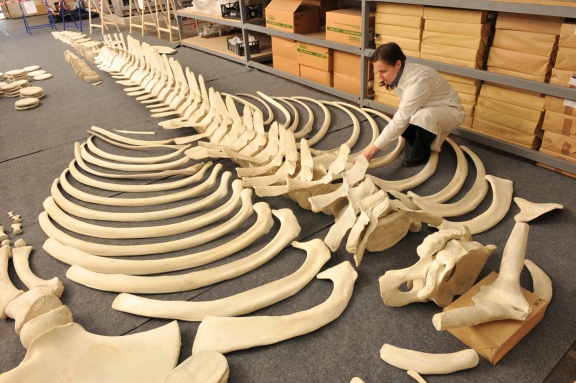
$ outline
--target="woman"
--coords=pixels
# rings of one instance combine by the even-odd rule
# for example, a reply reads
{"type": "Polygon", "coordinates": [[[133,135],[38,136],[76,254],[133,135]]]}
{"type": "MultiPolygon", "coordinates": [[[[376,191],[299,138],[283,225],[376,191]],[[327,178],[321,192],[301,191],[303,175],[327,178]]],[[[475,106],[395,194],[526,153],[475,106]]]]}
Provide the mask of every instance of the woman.
{"type": "Polygon", "coordinates": [[[402,165],[408,167],[417,166],[427,162],[432,150],[439,151],[442,144],[448,134],[463,122],[465,115],[459,96],[449,83],[434,69],[422,65],[411,63],[406,63],[406,57],[399,46],[395,43],[388,43],[378,47],[370,58],[378,75],[381,85],[385,85],[388,90],[394,89],[400,100],[399,107],[391,120],[373,144],[361,152],[369,161],[380,150],[401,136],[406,140],[410,148],[402,165]]]}

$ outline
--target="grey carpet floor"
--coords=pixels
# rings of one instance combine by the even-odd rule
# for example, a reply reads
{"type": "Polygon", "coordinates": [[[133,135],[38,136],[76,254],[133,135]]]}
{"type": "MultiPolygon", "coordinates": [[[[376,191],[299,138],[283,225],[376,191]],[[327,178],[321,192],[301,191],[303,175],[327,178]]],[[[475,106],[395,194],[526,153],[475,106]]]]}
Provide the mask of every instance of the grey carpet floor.
{"type": "MultiPolygon", "coordinates": [[[[12,98],[0,97],[0,223],[10,232],[10,222],[7,212],[11,210],[23,217],[23,237],[34,249],[31,258],[31,269],[42,278],[60,277],[66,289],[61,301],[71,308],[76,322],[95,335],[118,336],[153,329],[169,321],[136,316],[112,310],[111,304],[117,294],[93,290],[66,278],[67,265],[52,258],[41,248],[46,238],[37,220],[53,182],[74,158],[74,142],[85,142],[91,125],[111,129],[153,131],[157,134],[143,138],[158,140],[191,134],[190,130],[161,130],[147,108],[130,97],[108,74],[101,72],[103,83],[97,87],[84,83],[64,60],[63,51],[72,48],[53,38],[49,29],[35,30],[32,36],[26,34],[21,20],[1,20],[0,25],[0,73],[36,64],[54,75],[52,79],[31,84],[43,87],[46,95],[38,108],[26,111],[15,111],[12,98]]],[[[421,303],[399,308],[385,307],[379,295],[378,278],[388,270],[408,267],[417,261],[416,248],[426,236],[436,230],[424,226],[420,233],[410,233],[394,247],[381,253],[367,253],[360,267],[352,298],[347,308],[337,320],[310,334],[272,345],[227,354],[231,382],[348,382],[356,375],[368,383],[413,381],[405,372],[382,362],[379,351],[384,343],[430,353],[454,352],[467,347],[449,333],[435,331],[431,317],[442,310],[433,303],[421,303]]],[[[575,193],[576,181],[536,166],[528,161],[453,136],[457,143],[468,146],[482,159],[488,174],[514,181],[514,195],[536,202],[553,202],[563,204],[565,208],[542,217],[532,223],[526,256],[545,270],[553,281],[554,296],[541,323],[495,366],[481,358],[476,368],[446,376],[426,376],[427,382],[543,382],[576,339],[576,315],[574,274],[576,270],[575,193]]],[[[272,96],[305,96],[320,100],[335,100],[331,96],[286,80],[183,46],[173,58],[204,77],[207,85],[221,92],[255,94],[260,91],[272,96]]],[[[272,260],[256,270],[234,279],[183,293],[151,295],[158,299],[200,301],[222,298],[277,279],[295,271],[305,258],[302,251],[288,247],[272,260]]],[[[325,301],[333,289],[330,281],[315,279],[295,296],[249,315],[287,315],[312,308],[325,301]]],[[[295,212],[301,226],[298,241],[324,237],[333,223],[332,217],[307,211],[283,197],[261,199],[254,196],[253,201],[266,201],[273,209],[290,208],[295,212]]],[[[514,204],[497,227],[473,237],[478,242],[497,245],[498,250],[488,260],[481,277],[498,270],[503,250],[519,209],[514,204]]],[[[7,319],[0,323],[0,373],[19,365],[26,352],[14,330],[14,321],[7,319]]],[[[449,182],[455,169],[455,155],[448,146],[441,152],[438,170],[429,180],[413,191],[426,195],[436,192],[449,182]]],[[[352,130],[351,120],[344,112],[332,107],[332,122],[330,132],[317,148],[334,148],[347,140],[352,130]]],[[[198,323],[179,322],[182,340],[179,363],[190,356],[198,323]]],[[[416,173],[420,169],[405,169],[396,162],[373,173],[385,179],[403,179],[416,173]]],[[[265,245],[279,229],[277,220],[274,228],[251,248],[215,264],[219,265],[244,257],[265,245]]],[[[256,218],[251,217],[229,235],[193,250],[205,250],[233,239],[249,228],[256,218]]],[[[324,268],[353,260],[342,244],[324,268]]],[[[369,123],[359,114],[362,131],[354,152],[370,140],[369,123]]],[[[492,196],[490,191],[476,211],[456,220],[470,219],[486,210],[491,204],[492,196]]],[[[469,190],[476,175],[471,162],[468,179],[455,201],[469,190]]],[[[521,276],[521,286],[530,290],[533,284],[525,269],[521,276]]],[[[154,37],[137,35],[139,39],[153,44],[172,45],[154,37]]],[[[123,197],[122,193],[98,191],[92,188],[90,192],[106,196],[123,197]]],[[[231,161],[220,160],[225,170],[235,173],[231,161]]],[[[23,288],[10,265],[10,276],[19,287],[23,288]]],[[[322,122],[316,119],[313,130],[318,130],[322,122]]],[[[182,250],[169,255],[176,256],[188,253],[182,250]]],[[[133,240],[121,244],[136,244],[141,242],[133,240]]],[[[275,110],[278,120],[284,118],[275,110]]],[[[178,239],[183,235],[161,240],[178,239]]],[[[101,39],[96,32],[91,37],[101,39]]],[[[120,207],[109,211],[124,211],[120,207]]],[[[120,243],[110,240],[101,243],[120,243]]]]}

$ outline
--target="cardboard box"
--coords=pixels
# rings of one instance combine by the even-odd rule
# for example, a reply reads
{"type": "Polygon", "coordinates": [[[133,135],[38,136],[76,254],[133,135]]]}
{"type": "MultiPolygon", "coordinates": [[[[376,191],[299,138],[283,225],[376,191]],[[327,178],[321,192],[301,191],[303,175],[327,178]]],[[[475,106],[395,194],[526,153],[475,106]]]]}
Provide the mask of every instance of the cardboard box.
{"type": "MultiPolygon", "coordinates": [[[[532,308],[530,313],[525,321],[511,320],[499,320],[468,327],[464,327],[448,330],[453,335],[469,347],[474,349],[480,355],[494,365],[500,360],[523,338],[542,320],[549,302],[543,300],[526,289],[522,288],[522,293],[532,308]]],[[[451,304],[445,307],[443,311],[448,311],[457,308],[471,306],[474,304],[471,298],[480,291],[480,287],[491,284],[498,276],[497,272],[492,272],[451,304]]]]}
{"type": "MultiPolygon", "coordinates": [[[[355,54],[342,51],[335,50],[333,53],[333,71],[353,77],[359,78],[361,77],[362,61],[360,56],[355,54]]],[[[373,78],[373,66],[371,62],[368,64],[369,68],[366,73],[369,78],[373,78]]],[[[370,62],[369,58],[367,61],[370,62]]]]}
{"type": "Polygon", "coordinates": [[[466,94],[462,93],[459,93],[460,101],[461,99],[462,104],[466,104],[475,105],[476,103],[477,96],[475,95],[466,94]]]}
{"type": "Polygon", "coordinates": [[[481,36],[491,36],[493,29],[493,23],[491,22],[480,24],[475,24],[460,22],[450,22],[438,20],[426,20],[425,23],[424,30],[449,34],[453,35],[472,36],[478,37],[481,36]]]}
{"type": "Polygon", "coordinates": [[[420,52],[424,54],[437,55],[442,56],[446,58],[451,58],[466,61],[470,61],[474,62],[483,61],[486,55],[486,49],[474,49],[458,47],[447,45],[431,44],[422,42],[420,52]]]}
{"type": "Polygon", "coordinates": [[[576,101],[572,100],[569,100],[548,95],[545,96],[544,109],[547,111],[551,111],[556,113],[563,114],[570,116],[576,117],[576,101]]]}
{"type": "Polygon", "coordinates": [[[439,72],[445,79],[451,83],[458,83],[470,85],[480,86],[482,81],[477,79],[471,78],[466,77],[444,72],[439,72]]]}
{"type": "Polygon", "coordinates": [[[333,71],[333,54],[331,49],[324,47],[306,43],[304,42],[297,42],[298,62],[303,65],[310,67],[316,68],[325,71],[333,71]]]}
{"type": "Polygon", "coordinates": [[[387,43],[394,42],[400,46],[403,51],[406,50],[417,52],[420,52],[420,44],[421,44],[420,40],[408,39],[399,37],[383,35],[377,35],[375,38],[375,42],[376,46],[382,45],[387,43]]]}
{"type": "Polygon", "coordinates": [[[545,112],[542,128],[544,130],[571,137],[576,139],[576,117],[558,113],[549,110],[545,112]]]}
{"type": "Polygon", "coordinates": [[[496,29],[493,42],[492,47],[502,48],[512,51],[525,52],[538,55],[551,57],[556,50],[558,45],[558,35],[520,31],[506,30],[496,29]]]}
{"type": "Polygon", "coordinates": [[[320,30],[319,17],[319,9],[315,7],[311,7],[303,6],[301,0],[272,0],[265,10],[266,23],[266,27],[283,31],[304,34],[320,30]]]}
{"type": "Polygon", "coordinates": [[[504,113],[536,123],[541,123],[544,115],[543,111],[539,110],[530,109],[525,107],[516,105],[506,102],[489,98],[483,97],[480,95],[477,100],[477,105],[484,107],[491,110],[499,112],[504,113]]]}
{"type": "Polygon", "coordinates": [[[422,30],[417,28],[409,28],[392,25],[380,23],[375,24],[375,34],[382,36],[392,36],[407,39],[420,41],[422,34],[422,30]]]}
{"type": "Polygon", "coordinates": [[[472,129],[500,140],[504,141],[530,149],[538,149],[541,141],[537,135],[526,134],[491,122],[483,120],[475,115],[472,125],[472,129]]]}
{"type": "MultiPolygon", "coordinates": [[[[362,37],[362,20],[361,9],[357,8],[352,8],[348,9],[342,9],[326,12],[326,40],[328,40],[357,46],[361,45],[362,37]]],[[[370,12],[369,19],[369,24],[367,29],[369,34],[368,38],[371,40],[374,34],[374,26],[375,14],[370,12]]]]}
{"type": "Polygon", "coordinates": [[[332,72],[326,71],[321,70],[316,68],[310,67],[300,64],[300,77],[323,85],[331,87],[332,85],[332,72]]]}
{"type": "Polygon", "coordinates": [[[391,94],[375,90],[374,93],[374,100],[385,105],[387,105],[397,109],[399,106],[400,101],[398,97],[394,94],[391,94]]]}
{"type": "Polygon", "coordinates": [[[473,49],[484,49],[488,46],[489,40],[489,36],[474,36],[458,35],[424,30],[422,36],[422,43],[432,44],[447,45],[458,47],[473,49]]]}
{"type": "MultiPolygon", "coordinates": [[[[550,84],[562,86],[569,87],[571,86],[570,82],[574,76],[575,80],[572,82],[576,82],[576,71],[570,71],[553,68],[550,80],[550,84]]],[[[572,87],[576,87],[575,83],[572,87]]]]}
{"type": "Polygon", "coordinates": [[[481,59],[482,60],[473,61],[463,60],[447,57],[437,55],[429,54],[423,52],[419,53],[421,58],[424,59],[456,65],[469,68],[478,69],[483,69],[485,65],[485,60],[481,59]]]}
{"type": "Polygon", "coordinates": [[[561,26],[559,39],[558,46],[566,47],[571,48],[576,48],[576,23],[563,23],[561,26]]]}
{"type": "Polygon", "coordinates": [[[546,75],[552,70],[552,64],[550,56],[544,56],[523,52],[516,52],[501,48],[491,47],[488,58],[487,67],[492,67],[510,70],[511,71],[524,73],[536,76],[546,77],[546,75]]]}
{"type": "Polygon", "coordinates": [[[278,69],[278,70],[300,77],[300,69],[299,64],[297,60],[291,60],[281,56],[273,56],[273,68],[278,69]]]}
{"type": "Polygon", "coordinates": [[[481,86],[477,85],[463,84],[461,83],[448,81],[455,90],[459,93],[468,94],[476,96],[478,95],[481,86]]]}
{"type": "Polygon", "coordinates": [[[559,47],[557,53],[556,62],[554,67],[558,69],[576,72],[576,48],[559,47]]]}
{"type": "Polygon", "coordinates": [[[476,24],[482,24],[495,17],[495,12],[492,12],[480,10],[471,10],[436,7],[425,6],[424,11],[424,19],[463,23],[476,24]]]}
{"type": "Polygon", "coordinates": [[[402,4],[396,3],[378,2],[376,6],[376,13],[383,13],[399,15],[414,16],[418,16],[422,17],[424,13],[424,6],[422,5],[402,4]]]}
{"type": "Polygon", "coordinates": [[[398,15],[392,14],[376,13],[375,18],[376,24],[381,23],[398,26],[412,28],[422,29],[423,25],[423,18],[420,16],[416,16],[398,15]]]}
{"type": "Polygon", "coordinates": [[[474,112],[474,116],[486,121],[511,129],[530,135],[534,135],[540,133],[542,130],[541,124],[538,122],[529,121],[506,113],[492,110],[480,105],[476,105],[474,112]]]}
{"type": "Polygon", "coordinates": [[[323,26],[325,25],[326,17],[326,12],[338,9],[338,0],[303,0],[301,4],[315,7],[319,9],[319,15],[320,25],[323,26]]]}
{"type": "Polygon", "coordinates": [[[496,29],[503,29],[541,33],[560,35],[561,24],[564,22],[564,18],[558,17],[535,15],[499,12],[496,22],[496,29]]]}
{"type": "Polygon", "coordinates": [[[271,36],[272,48],[272,53],[274,57],[281,57],[285,58],[289,60],[298,61],[297,42],[293,40],[290,40],[274,36],[271,36]]]}
{"type": "Polygon", "coordinates": [[[513,77],[521,78],[533,81],[543,82],[547,82],[550,76],[549,72],[547,75],[537,75],[519,72],[512,70],[488,66],[486,69],[487,71],[513,77]]]}
{"type": "Polygon", "coordinates": [[[494,99],[502,102],[520,106],[539,111],[543,111],[544,98],[541,94],[525,90],[515,88],[513,89],[498,85],[498,86],[488,83],[483,83],[480,93],[480,97],[484,97],[494,99]]]}
{"type": "Polygon", "coordinates": [[[541,149],[551,152],[555,153],[560,154],[565,157],[567,157],[563,159],[570,161],[568,162],[576,163],[576,138],[570,137],[553,132],[549,131],[545,131],[542,141],[541,149]]]}
{"type": "MultiPolygon", "coordinates": [[[[361,83],[360,78],[355,77],[347,75],[348,74],[339,73],[335,71],[333,74],[333,88],[346,92],[359,97],[360,95],[361,83]]],[[[369,90],[368,94],[370,94],[370,88],[373,88],[369,86],[369,90]]]]}

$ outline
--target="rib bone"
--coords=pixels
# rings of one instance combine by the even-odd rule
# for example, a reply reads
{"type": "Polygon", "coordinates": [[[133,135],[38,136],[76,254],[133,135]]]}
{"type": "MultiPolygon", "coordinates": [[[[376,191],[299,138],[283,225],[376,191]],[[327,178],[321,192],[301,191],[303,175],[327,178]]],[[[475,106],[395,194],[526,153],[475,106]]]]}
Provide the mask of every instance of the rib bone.
{"type": "Polygon", "coordinates": [[[387,363],[404,370],[413,370],[423,375],[434,374],[447,374],[466,369],[476,367],[479,361],[479,357],[475,350],[471,349],[462,350],[458,352],[442,354],[433,354],[420,352],[401,348],[388,344],[384,344],[380,351],[381,358],[387,363]]]}

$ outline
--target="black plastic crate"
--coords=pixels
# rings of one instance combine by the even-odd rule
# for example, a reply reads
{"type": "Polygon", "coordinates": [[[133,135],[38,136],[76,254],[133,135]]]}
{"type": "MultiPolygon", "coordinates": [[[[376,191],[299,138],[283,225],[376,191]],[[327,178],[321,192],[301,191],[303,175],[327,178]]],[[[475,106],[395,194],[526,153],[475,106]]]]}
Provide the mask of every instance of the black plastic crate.
{"type": "MultiPolygon", "coordinates": [[[[240,6],[238,1],[233,3],[223,4],[221,6],[221,14],[223,18],[240,19],[240,6]]],[[[255,4],[246,6],[245,12],[247,20],[257,18],[263,18],[263,8],[262,3],[258,3],[260,4],[255,4]]]]}
{"type": "MultiPolygon", "coordinates": [[[[232,37],[228,38],[227,37],[227,42],[228,50],[229,50],[235,53],[240,56],[244,56],[245,54],[245,48],[244,43],[236,44],[232,44],[231,41],[234,38],[232,37]]],[[[249,42],[250,55],[251,54],[260,53],[260,47],[258,39],[253,41],[249,42]]]]}

